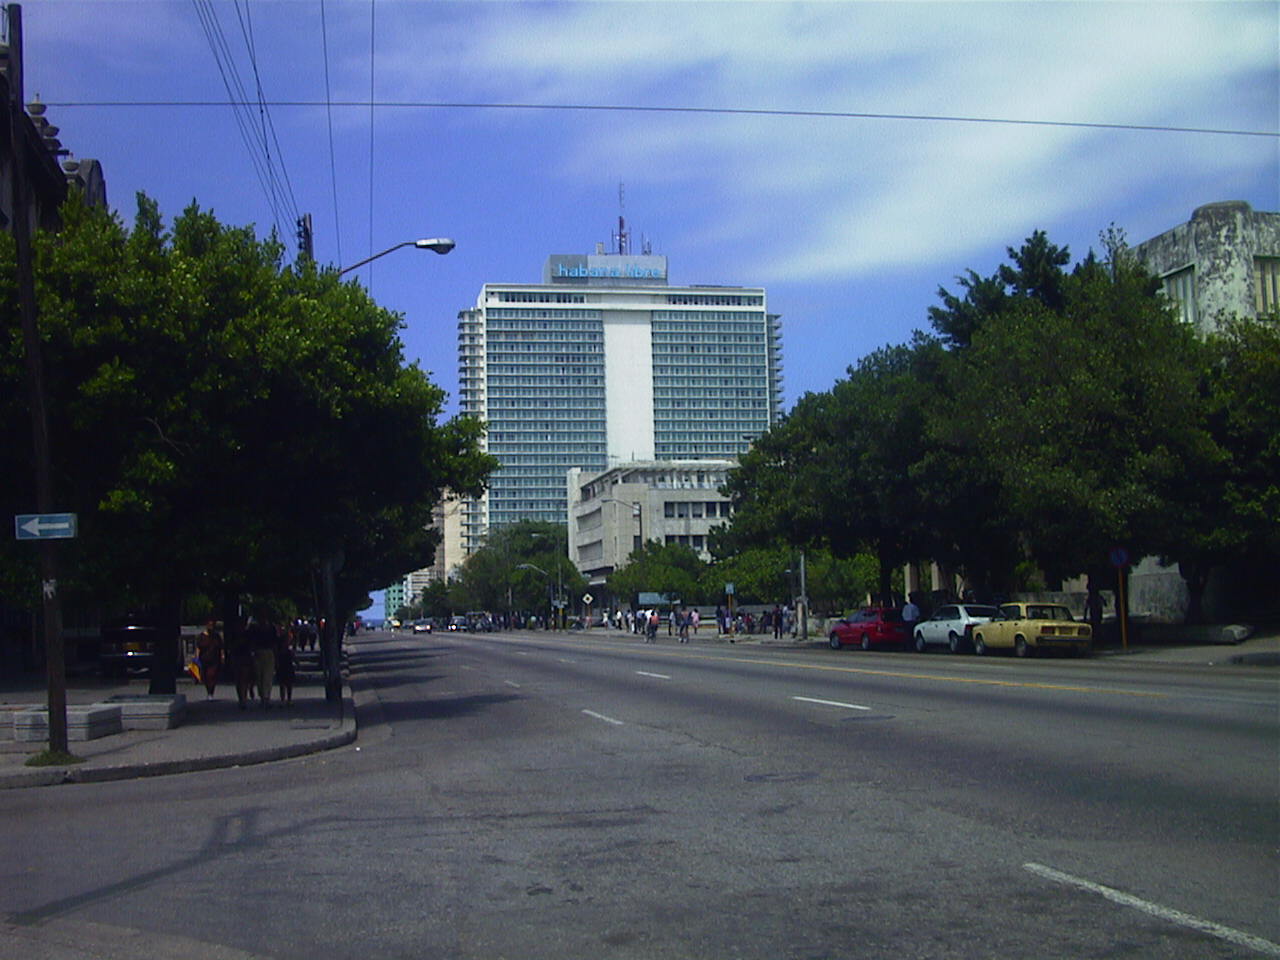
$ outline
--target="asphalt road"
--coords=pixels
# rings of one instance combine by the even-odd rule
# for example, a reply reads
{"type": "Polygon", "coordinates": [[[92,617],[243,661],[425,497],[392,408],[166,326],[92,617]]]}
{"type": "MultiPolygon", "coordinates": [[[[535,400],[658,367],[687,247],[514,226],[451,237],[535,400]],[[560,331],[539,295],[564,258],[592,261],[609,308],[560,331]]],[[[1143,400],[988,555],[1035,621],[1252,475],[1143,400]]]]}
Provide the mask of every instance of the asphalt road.
{"type": "Polygon", "coordinates": [[[47,957],[506,958],[1202,957],[1280,956],[1279,689],[1272,669],[1134,666],[1111,660],[1035,660],[639,642],[546,635],[377,636],[357,641],[355,682],[364,688],[359,747],[269,766],[128,782],[0,793],[0,957],[47,957]]]}

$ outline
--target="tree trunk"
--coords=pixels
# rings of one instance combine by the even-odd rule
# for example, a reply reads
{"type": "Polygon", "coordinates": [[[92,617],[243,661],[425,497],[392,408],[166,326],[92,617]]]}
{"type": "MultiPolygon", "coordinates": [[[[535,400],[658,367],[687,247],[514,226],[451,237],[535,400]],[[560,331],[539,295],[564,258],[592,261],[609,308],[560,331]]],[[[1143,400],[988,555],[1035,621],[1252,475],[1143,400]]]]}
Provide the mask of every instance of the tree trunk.
{"type": "Polygon", "coordinates": [[[182,657],[180,645],[182,604],[181,596],[176,593],[167,593],[161,598],[156,618],[156,636],[149,669],[149,694],[173,696],[177,691],[177,669],[182,657]]]}
{"type": "Polygon", "coordinates": [[[1210,565],[1202,562],[1180,562],[1180,569],[1188,590],[1189,599],[1187,612],[1185,618],[1185,624],[1201,624],[1205,622],[1203,606],[1203,595],[1209,579],[1210,565]]]}

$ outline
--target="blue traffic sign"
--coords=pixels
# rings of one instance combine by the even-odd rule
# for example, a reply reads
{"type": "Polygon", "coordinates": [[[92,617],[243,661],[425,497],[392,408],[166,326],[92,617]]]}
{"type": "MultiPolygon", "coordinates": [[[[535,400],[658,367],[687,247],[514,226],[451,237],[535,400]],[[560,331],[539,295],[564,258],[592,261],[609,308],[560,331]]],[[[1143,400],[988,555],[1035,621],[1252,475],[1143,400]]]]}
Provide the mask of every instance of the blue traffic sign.
{"type": "Polygon", "coordinates": [[[70,539],[77,537],[77,515],[73,513],[52,513],[46,514],[15,515],[15,535],[18,540],[70,539]]]}

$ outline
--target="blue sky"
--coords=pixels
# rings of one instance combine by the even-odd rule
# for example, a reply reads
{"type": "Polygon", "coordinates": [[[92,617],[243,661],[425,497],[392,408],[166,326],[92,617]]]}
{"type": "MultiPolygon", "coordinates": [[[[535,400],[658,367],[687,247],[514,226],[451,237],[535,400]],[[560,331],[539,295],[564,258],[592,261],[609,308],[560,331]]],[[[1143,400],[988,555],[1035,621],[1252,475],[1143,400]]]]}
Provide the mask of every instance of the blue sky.
{"type": "Polygon", "coordinates": [[[43,99],[66,147],[104,164],[111,204],[131,220],[136,190],[151,194],[169,219],[194,199],[228,223],[280,228],[292,246],[293,216],[312,213],[317,259],[345,266],[404,239],[445,235],[459,244],[448,257],[404,249],[355,274],[382,304],[404,314],[406,350],[456,399],[456,313],[473,303],[483,282],[536,282],[548,253],[589,253],[617,227],[620,183],[635,249],[642,236],[668,258],[672,283],[763,284],[783,322],[786,401],[831,386],[862,355],[926,327],[936,290],[969,267],[988,274],[1034,229],[1082,257],[1112,221],[1135,243],[1184,221],[1201,203],[1243,199],[1258,209],[1280,210],[1280,6],[1275,3],[756,3],[244,2],[33,1],[24,5],[27,95],[43,99]],[[273,211],[229,106],[179,106],[228,98],[202,19],[217,22],[244,85],[270,102],[271,158],[290,196],[273,211]],[[1271,136],[872,117],[502,108],[494,104],[614,106],[925,116],[1250,131],[1271,136]]]}

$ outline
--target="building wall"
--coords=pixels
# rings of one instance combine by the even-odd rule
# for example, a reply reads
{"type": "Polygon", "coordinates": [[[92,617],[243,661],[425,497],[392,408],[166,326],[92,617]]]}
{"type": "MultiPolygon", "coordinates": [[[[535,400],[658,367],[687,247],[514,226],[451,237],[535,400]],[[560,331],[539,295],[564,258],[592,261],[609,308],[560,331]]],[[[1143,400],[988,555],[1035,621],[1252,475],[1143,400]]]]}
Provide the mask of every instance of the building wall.
{"type": "Polygon", "coordinates": [[[1136,246],[1133,251],[1164,282],[1166,295],[1178,305],[1184,319],[1205,333],[1215,330],[1222,316],[1254,318],[1277,310],[1280,305],[1280,213],[1257,212],[1244,202],[1235,201],[1208,204],[1195,209],[1189,221],[1136,246]]]}
{"type": "Polygon", "coordinates": [[[485,284],[474,308],[459,313],[459,355],[462,411],[486,422],[485,447],[501,464],[485,497],[465,505],[462,520],[464,550],[476,550],[489,528],[528,518],[566,523],[571,494],[564,479],[573,468],[598,473],[619,462],[735,457],[779,418],[781,401],[780,317],[768,312],[763,288],[668,285],[665,257],[598,254],[585,257],[552,255],[544,268],[542,284],[485,284]]]}
{"type": "Polygon", "coordinates": [[[712,529],[729,521],[729,500],[720,491],[736,461],[721,459],[650,461],[624,464],[602,472],[570,470],[568,481],[572,499],[568,510],[570,558],[592,584],[601,584],[612,571],[626,565],[630,554],[644,542],[688,545],[705,561],[710,559],[709,538],[712,529]]]}

